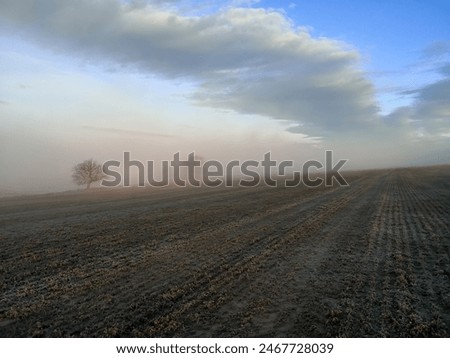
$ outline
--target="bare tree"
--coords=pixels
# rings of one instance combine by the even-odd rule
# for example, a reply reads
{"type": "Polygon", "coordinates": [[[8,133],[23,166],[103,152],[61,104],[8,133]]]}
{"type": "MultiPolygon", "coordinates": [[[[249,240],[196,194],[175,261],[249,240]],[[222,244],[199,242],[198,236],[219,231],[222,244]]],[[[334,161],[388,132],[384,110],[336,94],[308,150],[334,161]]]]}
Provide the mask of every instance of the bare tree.
{"type": "Polygon", "coordinates": [[[90,159],[82,162],[73,167],[73,172],[72,177],[77,185],[86,185],[86,189],[89,189],[91,184],[100,180],[104,178],[105,176],[102,170],[102,166],[99,163],[92,159],[90,159]]]}

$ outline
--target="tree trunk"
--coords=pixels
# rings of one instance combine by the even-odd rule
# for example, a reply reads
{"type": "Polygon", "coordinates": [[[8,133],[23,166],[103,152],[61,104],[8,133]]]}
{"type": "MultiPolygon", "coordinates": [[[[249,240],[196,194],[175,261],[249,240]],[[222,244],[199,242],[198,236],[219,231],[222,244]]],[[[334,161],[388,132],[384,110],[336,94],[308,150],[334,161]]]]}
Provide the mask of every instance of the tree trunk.
{"type": "Polygon", "coordinates": [[[88,182],[87,185],[86,190],[90,189],[91,182],[88,182]]]}

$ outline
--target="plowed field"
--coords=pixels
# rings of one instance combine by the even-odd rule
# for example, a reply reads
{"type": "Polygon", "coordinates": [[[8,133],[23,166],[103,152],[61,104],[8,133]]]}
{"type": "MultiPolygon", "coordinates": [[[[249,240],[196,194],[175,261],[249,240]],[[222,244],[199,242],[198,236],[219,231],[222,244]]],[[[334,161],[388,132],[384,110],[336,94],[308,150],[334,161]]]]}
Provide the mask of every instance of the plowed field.
{"type": "Polygon", "coordinates": [[[347,173],[350,187],[290,188],[217,188],[99,191],[9,198],[0,200],[0,337],[67,337],[380,337],[450,337],[450,166],[347,173]]]}

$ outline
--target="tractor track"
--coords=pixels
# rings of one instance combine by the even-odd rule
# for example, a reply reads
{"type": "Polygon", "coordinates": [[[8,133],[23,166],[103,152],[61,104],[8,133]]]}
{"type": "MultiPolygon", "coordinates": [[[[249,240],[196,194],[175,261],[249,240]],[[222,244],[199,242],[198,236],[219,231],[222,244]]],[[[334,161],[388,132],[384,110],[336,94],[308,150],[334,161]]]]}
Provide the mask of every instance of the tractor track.
{"type": "Polygon", "coordinates": [[[101,193],[97,201],[92,198],[71,196],[38,197],[9,200],[0,203],[0,336],[9,337],[33,336],[62,337],[203,337],[312,336],[381,337],[446,337],[450,331],[450,201],[449,188],[445,179],[450,177],[450,168],[438,169],[405,169],[351,173],[350,187],[290,188],[225,188],[137,194],[122,192],[115,198],[101,193]]]}

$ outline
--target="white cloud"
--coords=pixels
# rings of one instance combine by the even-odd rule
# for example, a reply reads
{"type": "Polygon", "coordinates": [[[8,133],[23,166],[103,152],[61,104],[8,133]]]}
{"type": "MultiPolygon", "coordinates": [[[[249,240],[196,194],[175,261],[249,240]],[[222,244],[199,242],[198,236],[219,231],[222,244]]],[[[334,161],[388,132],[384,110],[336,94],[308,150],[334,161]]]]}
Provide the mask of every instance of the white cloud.
{"type": "Polygon", "coordinates": [[[329,39],[316,39],[303,29],[296,28],[283,14],[273,10],[229,7],[209,15],[199,16],[185,16],[175,11],[160,7],[157,2],[133,2],[141,6],[132,6],[113,0],[86,1],[62,1],[50,0],[37,2],[29,0],[19,2],[12,0],[0,0],[0,17],[14,28],[58,51],[72,51],[88,59],[135,67],[148,73],[168,78],[182,78],[197,84],[196,90],[189,95],[197,104],[264,116],[275,119],[289,120],[300,125],[308,134],[317,135],[370,127],[377,119],[378,109],[374,99],[374,90],[372,84],[358,68],[359,54],[345,44],[329,39]]]}
{"type": "Polygon", "coordinates": [[[438,72],[444,77],[432,83],[413,90],[403,91],[402,94],[412,95],[414,100],[410,105],[398,108],[384,118],[386,123],[390,126],[400,127],[404,130],[409,130],[415,132],[418,137],[438,138],[443,136],[450,131],[450,74],[448,70],[450,66],[448,64],[438,68],[438,72]]]}

